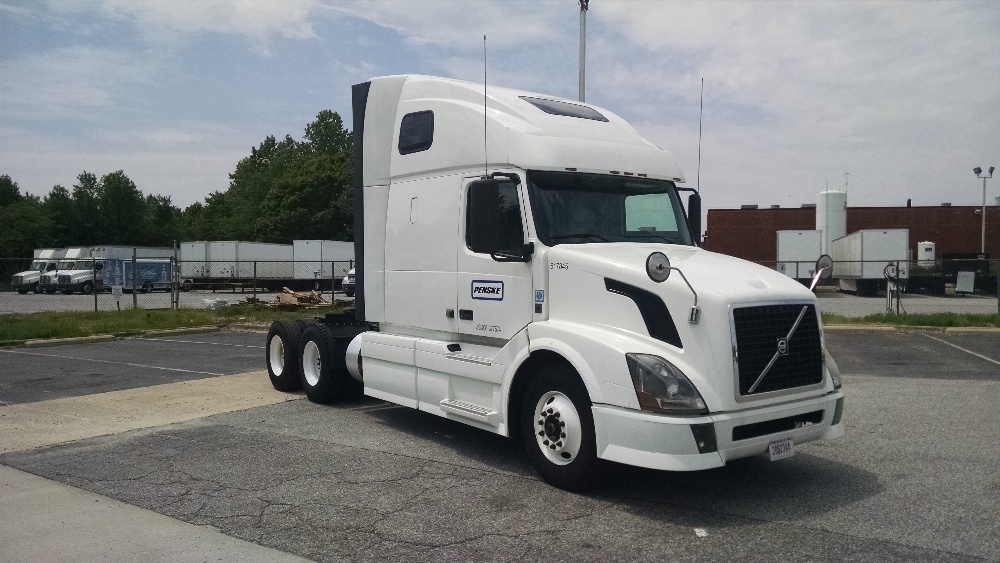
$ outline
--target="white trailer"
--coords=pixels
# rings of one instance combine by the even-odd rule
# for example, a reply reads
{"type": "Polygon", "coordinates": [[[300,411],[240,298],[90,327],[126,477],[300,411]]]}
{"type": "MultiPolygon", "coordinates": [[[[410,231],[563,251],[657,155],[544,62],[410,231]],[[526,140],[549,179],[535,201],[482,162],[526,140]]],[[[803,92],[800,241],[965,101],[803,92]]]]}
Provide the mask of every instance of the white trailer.
{"type": "Polygon", "coordinates": [[[541,477],[556,486],[578,491],[599,484],[608,461],[677,472],[719,467],[736,458],[765,454],[776,460],[794,454],[796,444],[842,436],[843,395],[837,366],[824,348],[816,297],[807,288],[772,269],[700,249],[684,215],[677,189],[685,178],[670,153],[643,139],[628,123],[607,109],[545,95],[432,77],[392,75],[354,86],[356,305],[355,316],[329,316],[309,322],[275,321],[266,335],[268,377],[279,391],[301,387],[312,402],[328,402],[358,392],[506,436],[519,436],[541,477]]]}
{"type": "Polygon", "coordinates": [[[248,284],[256,281],[278,288],[293,281],[294,257],[292,245],[251,242],[247,241],[192,241],[180,243],[180,272],[182,289],[189,290],[196,286],[216,286],[220,284],[248,284]]]}
{"type": "Polygon", "coordinates": [[[803,281],[809,280],[815,275],[816,263],[818,259],[822,254],[823,232],[819,230],[786,230],[777,232],[777,261],[776,270],[791,278],[803,281]]]}
{"type": "Polygon", "coordinates": [[[296,280],[323,280],[342,279],[353,265],[354,257],[354,243],[343,241],[319,240],[293,240],[294,276],[296,280]]]}
{"type": "Polygon", "coordinates": [[[873,295],[887,286],[887,275],[894,277],[898,274],[898,279],[903,283],[909,278],[909,242],[907,229],[871,229],[856,231],[831,242],[831,256],[834,260],[833,277],[838,278],[838,289],[855,292],[861,295],[873,295]]]}

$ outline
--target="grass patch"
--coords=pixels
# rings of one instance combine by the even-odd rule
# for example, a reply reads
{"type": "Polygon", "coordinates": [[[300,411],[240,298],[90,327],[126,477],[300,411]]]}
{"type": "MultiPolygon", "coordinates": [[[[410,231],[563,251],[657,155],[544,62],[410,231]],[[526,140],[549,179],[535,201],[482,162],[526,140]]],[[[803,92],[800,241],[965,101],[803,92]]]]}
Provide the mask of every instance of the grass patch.
{"type": "Polygon", "coordinates": [[[158,309],[154,310],[130,309],[119,311],[81,312],[52,312],[29,314],[0,315],[0,343],[14,343],[35,339],[80,337],[101,334],[124,336],[139,334],[149,330],[184,328],[212,325],[228,325],[248,323],[268,323],[277,319],[292,319],[322,316],[327,313],[343,313],[345,306],[338,304],[326,308],[306,309],[295,308],[284,310],[249,304],[239,304],[214,310],[204,309],[158,309]]]}
{"type": "Polygon", "coordinates": [[[822,313],[823,323],[827,325],[883,325],[906,326],[949,327],[1000,327],[1000,314],[969,314],[947,313],[923,314],[903,314],[899,315],[886,313],[868,315],[863,317],[848,317],[835,314],[822,313]]]}

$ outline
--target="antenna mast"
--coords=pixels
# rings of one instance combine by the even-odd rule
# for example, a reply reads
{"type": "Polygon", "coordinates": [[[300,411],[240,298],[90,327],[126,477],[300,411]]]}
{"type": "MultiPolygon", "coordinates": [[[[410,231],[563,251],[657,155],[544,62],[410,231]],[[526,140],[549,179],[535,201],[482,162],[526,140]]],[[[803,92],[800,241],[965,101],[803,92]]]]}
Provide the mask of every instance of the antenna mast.
{"type": "Polygon", "coordinates": [[[700,178],[701,156],[702,134],[703,99],[704,85],[704,79],[702,76],[701,81],[700,110],[699,111],[699,131],[698,154],[697,181],[696,179],[696,192],[700,194],[700,178]]]}
{"type": "Polygon", "coordinates": [[[488,152],[487,129],[487,94],[486,90],[487,86],[487,61],[486,40],[486,36],[484,33],[483,42],[484,64],[484,170],[485,168],[484,177],[488,177],[488,152]]]}
{"type": "Polygon", "coordinates": [[[579,67],[579,101],[585,102],[585,64],[586,42],[586,15],[589,5],[589,0],[578,0],[580,7],[580,36],[579,67]]]}

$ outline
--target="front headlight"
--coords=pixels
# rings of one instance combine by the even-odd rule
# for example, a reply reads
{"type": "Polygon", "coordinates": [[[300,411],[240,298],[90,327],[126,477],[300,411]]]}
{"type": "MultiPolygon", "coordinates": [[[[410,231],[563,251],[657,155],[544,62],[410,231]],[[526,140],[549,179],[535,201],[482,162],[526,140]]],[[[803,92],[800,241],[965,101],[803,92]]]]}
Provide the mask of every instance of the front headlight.
{"type": "Polygon", "coordinates": [[[626,358],[641,410],[667,414],[677,414],[690,415],[707,413],[707,408],[704,401],[695,387],[690,381],[678,368],[659,356],[644,354],[626,354],[626,358]]]}

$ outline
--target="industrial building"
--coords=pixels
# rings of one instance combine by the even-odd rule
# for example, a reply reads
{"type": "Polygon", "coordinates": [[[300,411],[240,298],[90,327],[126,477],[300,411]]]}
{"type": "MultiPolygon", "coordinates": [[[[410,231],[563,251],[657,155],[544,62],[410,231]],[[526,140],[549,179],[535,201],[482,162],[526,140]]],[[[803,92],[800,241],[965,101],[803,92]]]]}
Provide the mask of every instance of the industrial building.
{"type": "MultiPolygon", "coordinates": [[[[846,234],[869,229],[909,229],[910,259],[917,259],[917,245],[926,241],[936,244],[936,260],[979,258],[981,252],[982,206],[954,206],[943,204],[939,206],[873,207],[846,207],[846,234]]],[[[818,229],[816,204],[806,204],[799,208],[759,207],[752,205],[744,206],[740,209],[712,209],[708,210],[704,247],[709,250],[763,264],[774,263],[777,259],[777,231],[818,229]]],[[[986,206],[985,258],[1000,258],[1000,205],[986,206]]]]}

